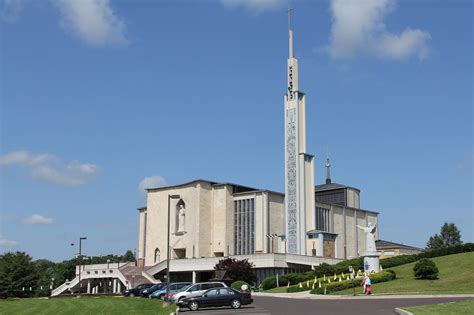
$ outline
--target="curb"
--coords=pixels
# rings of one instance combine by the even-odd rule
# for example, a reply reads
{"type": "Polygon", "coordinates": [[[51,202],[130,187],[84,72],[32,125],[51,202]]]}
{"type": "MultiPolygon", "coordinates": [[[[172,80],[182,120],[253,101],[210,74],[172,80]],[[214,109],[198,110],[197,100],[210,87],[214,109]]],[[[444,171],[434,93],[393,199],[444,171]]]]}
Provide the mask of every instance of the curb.
{"type": "Polygon", "coordinates": [[[402,315],[412,315],[414,314],[410,312],[402,309],[400,308],[395,308],[394,310],[397,314],[402,315]]]}

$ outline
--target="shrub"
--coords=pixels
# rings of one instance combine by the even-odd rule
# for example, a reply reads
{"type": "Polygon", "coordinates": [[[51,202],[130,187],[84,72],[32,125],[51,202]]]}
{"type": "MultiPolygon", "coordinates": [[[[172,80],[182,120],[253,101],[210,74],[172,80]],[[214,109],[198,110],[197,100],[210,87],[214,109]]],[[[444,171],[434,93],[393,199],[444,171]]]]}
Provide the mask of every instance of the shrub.
{"type": "Polygon", "coordinates": [[[415,265],[413,269],[415,278],[418,279],[426,279],[433,280],[438,279],[438,275],[439,271],[434,262],[433,261],[426,258],[421,258],[415,265]]]}
{"type": "Polygon", "coordinates": [[[256,276],[253,272],[254,265],[246,259],[240,260],[233,258],[226,258],[220,260],[214,267],[214,271],[225,271],[228,278],[232,281],[242,280],[248,283],[252,283],[256,280],[256,276]]]}
{"type": "Polygon", "coordinates": [[[245,285],[247,285],[249,289],[250,287],[250,286],[247,282],[239,280],[237,281],[236,281],[231,284],[231,288],[236,290],[240,291],[242,286],[245,285]]]}
{"type": "Polygon", "coordinates": [[[330,265],[326,263],[322,263],[321,265],[315,267],[315,268],[313,272],[313,279],[315,276],[319,278],[319,277],[323,277],[325,275],[331,275],[335,273],[335,269],[333,265],[330,265]]]}
{"type": "Polygon", "coordinates": [[[334,270],[336,274],[345,273],[349,272],[348,271],[349,266],[352,266],[355,271],[359,270],[364,270],[364,263],[363,265],[364,260],[363,257],[358,257],[360,258],[356,258],[345,260],[334,265],[334,270]]]}
{"type": "MultiPolygon", "coordinates": [[[[339,282],[327,283],[322,284],[321,288],[317,287],[309,292],[312,294],[324,294],[325,288],[327,293],[334,292],[352,288],[352,287],[356,287],[361,286],[361,279],[356,279],[352,280],[350,279],[339,282]]],[[[371,275],[370,277],[372,284],[389,281],[396,279],[396,273],[392,270],[387,270],[371,275]]]]}
{"type": "Polygon", "coordinates": [[[390,268],[401,265],[413,262],[417,260],[418,259],[418,255],[414,254],[412,255],[402,255],[380,260],[380,264],[381,264],[383,268],[390,268]]]}

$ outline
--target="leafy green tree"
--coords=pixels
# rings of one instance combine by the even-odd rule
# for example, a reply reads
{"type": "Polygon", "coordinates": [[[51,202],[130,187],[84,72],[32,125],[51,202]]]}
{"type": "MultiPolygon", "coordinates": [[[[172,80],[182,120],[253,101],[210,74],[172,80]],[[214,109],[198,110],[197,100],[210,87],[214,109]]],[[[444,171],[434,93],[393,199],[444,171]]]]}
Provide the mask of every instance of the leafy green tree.
{"type": "Polygon", "coordinates": [[[39,276],[31,257],[24,252],[15,252],[17,253],[8,252],[0,256],[0,298],[15,297],[25,297],[33,295],[33,291],[30,291],[30,287],[35,290],[38,284],[39,276]]]}
{"type": "Polygon", "coordinates": [[[55,263],[45,259],[41,259],[33,262],[35,266],[36,271],[38,275],[37,287],[35,291],[37,296],[46,296],[50,295],[50,286],[52,282],[52,278],[54,278],[55,263]]]}
{"type": "Polygon", "coordinates": [[[232,258],[227,258],[221,260],[215,265],[214,270],[219,271],[226,271],[225,277],[230,279],[232,283],[233,282],[239,280],[246,281],[244,282],[250,283],[255,282],[256,278],[254,274],[252,268],[253,270],[254,265],[247,260],[249,259],[239,260],[232,258]]]}
{"type": "Polygon", "coordinates": [[[125,254],[122,257],[122,261],[127,262],[136,262],[134,253],[130,250],[127,250],[125,254]]]}
{"type": "Polygon", "coordinates": [[[427,249],[437,249],[444,248],[460,244],[462,244],[460,231],[454,223],[449,223],[445,222],[441,228],[440,234],[436,234],[430,237],[427,243],[427,249]]]}

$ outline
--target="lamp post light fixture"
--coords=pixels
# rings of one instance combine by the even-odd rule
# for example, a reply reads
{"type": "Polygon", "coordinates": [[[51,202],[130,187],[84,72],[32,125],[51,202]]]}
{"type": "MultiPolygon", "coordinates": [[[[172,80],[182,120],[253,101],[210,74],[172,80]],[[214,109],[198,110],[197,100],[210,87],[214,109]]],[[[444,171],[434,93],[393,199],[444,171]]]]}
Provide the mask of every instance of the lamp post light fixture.
{"type": "Polygon", "coordinates": [[[266,234],[265,236],[269,239],[271,239],[271,253],[274,253],[274,238],[278,237],[278,235],[276,234],[266,234]]]}
{"type": "MultiPolygon", "coordinates": [[[[83,240],[87,240],[87,237],[80,237],[79,240],[79,252],[78,256],[79,270],[78,276],[79,292],[79,296],[81,292],[81,274],[82,256],[82,242],[83,240]]],[[[71,243],[71,246],[74,246],[74,243],[71,243]]]]}
{"type": "Polygon", "coordinates": [[[166,277],[167,285],[165,299],[167,301],[169,301],[169,295],[170,275],[170,207],[171,199],[180,199],[180,195],[168,195],[168,216],[167,237],[167,270],[166,277]]]}

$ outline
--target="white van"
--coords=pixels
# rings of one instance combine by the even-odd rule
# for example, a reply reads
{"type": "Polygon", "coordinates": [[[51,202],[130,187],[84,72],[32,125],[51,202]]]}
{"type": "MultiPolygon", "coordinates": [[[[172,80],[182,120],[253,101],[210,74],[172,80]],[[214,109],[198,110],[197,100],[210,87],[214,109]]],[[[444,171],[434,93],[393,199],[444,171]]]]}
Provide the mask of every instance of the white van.
{"type": "Polygon", "coordinates": [[[174,303],[184,298],[186,298],[200,296],[205,292],[210,289],[215,288],[223,288],[228,286],[225,283],[221,282],[203,282],[199,283],[196,283],[187,287],[184,288],[180,291],[176,292],[176,294],[170,298],[174,303]]]}

